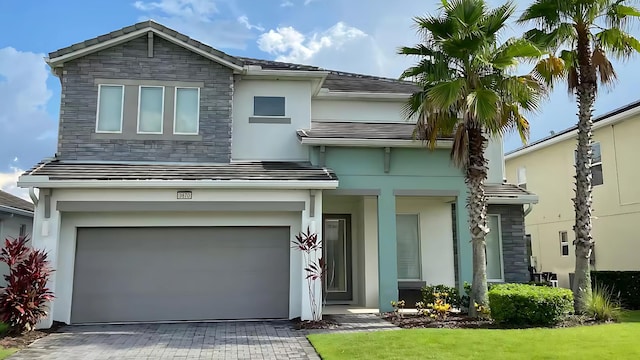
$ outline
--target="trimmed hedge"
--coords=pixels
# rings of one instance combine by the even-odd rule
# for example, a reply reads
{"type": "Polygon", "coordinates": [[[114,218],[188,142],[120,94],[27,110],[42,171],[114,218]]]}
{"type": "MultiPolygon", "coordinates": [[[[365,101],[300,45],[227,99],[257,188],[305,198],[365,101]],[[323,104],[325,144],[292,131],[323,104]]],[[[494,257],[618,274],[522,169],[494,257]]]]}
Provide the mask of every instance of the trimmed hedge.
{"type": "Polygon", "coordinates": [[[630,310],[640,310],[640,271],[591,271],[592,285],[604,286],[610,290],[614,297],[618,298],[623,308],[630,310]]]}
{"type": "Polygon", "coordinates": [[[501,284],[493,287],[489,292],[489,299],[491,314],[492,318],[499,324],[505,325],[528,326],[548,326],[557,324],[567,315],[571,313],[573,309],[573,295],[571,291],[567,289],[523,284],[501,284]]]}

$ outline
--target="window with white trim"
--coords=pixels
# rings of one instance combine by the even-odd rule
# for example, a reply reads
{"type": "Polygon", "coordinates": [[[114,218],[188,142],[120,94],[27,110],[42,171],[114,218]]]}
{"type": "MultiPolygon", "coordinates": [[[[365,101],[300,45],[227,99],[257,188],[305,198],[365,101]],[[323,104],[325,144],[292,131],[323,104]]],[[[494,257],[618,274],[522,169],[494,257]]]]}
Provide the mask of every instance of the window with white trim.
{"type": "Polygon", "coordinates": [[[397,262],[398,280],[421,280],[421,275],[419,217],[417,214],[398,214],[396,217],[397,262]]]}
{"type": "Polygon", "coordinates": [[[254,96],[254,116],[268,116],[281,117],[285,116],[285,97],[265,96],[254,96]]]}
{"type": "Polygon", "coordinates": [[[569,246],[568,235],[567,231],[561,231],[559,232],[559,236],[561,251],[561,255],[564,257],[569,256],[569,246]]]}
{"type": "Polygon", "coordinates": [[[138,115],[138,133],[151,134],[162,134],[163,130],[164,98],[164,87],[160,86],[139,86],[139,92],[138,115]]]}
{"type": "Polygon", "coordinates": [[[490,230],[485,239],[486,245],[486,268],[487,280],[490,281],[499,282],[504,281],[503,266],[502,241],[500,217],[499,215],[488,215],[487,218],[488,226],[490,230]]]}
{"type": "Polygon", "coordinates": [[[27,234],[27,225],[25,224],[21,224],[19,230],[19,236],[22,237],[26,236],[27,234]]]}
{"type": "Polygon", "coordinates": [[[200,95],[199,88],[195,88],[177,87],[175,95],[174,128],[174,134],[198,134],[199,128],[199,119],[200,95]]]}
{"type": "MultiPolygon", "coordinates": [[[[592,166],[591,164],[592,177],[591,182],[592,186],[597,186],[603,184],[603,171],[602,164],[601,147],[599,142],[595,142],[590,145],[592,153],[592,166]]],[[[577,162],[577,150],[574,150],[574,164],[578,163],[577,162]]]]}
{"type": "Polygon", "coordinates": [[[517,186],[521,187],[521,188],[525,189],[527,188],[526,169],[525,167],[519,167],[517,170],[517,186]]]}
{"type": "Polygon", "coordinates": [[[122,131],[124,96],[124,86],[120,85],[104,85],[102,84],[98,86],[98,96],[97,117],[96,132],[101,133],[121,133],[122,131]]]}

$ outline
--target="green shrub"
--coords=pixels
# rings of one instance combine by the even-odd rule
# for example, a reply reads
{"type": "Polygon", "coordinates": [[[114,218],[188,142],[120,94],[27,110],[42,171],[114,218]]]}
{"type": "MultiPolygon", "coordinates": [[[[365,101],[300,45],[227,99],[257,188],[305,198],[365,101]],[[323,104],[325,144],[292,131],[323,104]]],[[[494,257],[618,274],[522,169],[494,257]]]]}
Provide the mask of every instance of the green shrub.
{"type": "Polygon", "coordinates": [[[619,297],[619,301],[622,307],[629,310],[640,310],[640,271],[592,271],[591,274],[592,282],[592,286],[607,287],[612,293],[619,297]]]}
{"type": "Polygon", "coordinates": [[[605,286],[597,285],[592,289],[592,297],[588,300],[587,307],[587,314],[597,320],[606,321],[615,321],[619,319],[622,313],[622,309],[610,290],[610,289],[605,286]]]}
{"type": "Polygon", "coordinates": [[[493,318],[497,323],[506,325],[527,326],[545,326],[554,325],[558,323],[573,310],[573,296],[571,291],[567,289],[521,284],[502,284],[493,286],[489,293],[489,299],[491,314],[493,318]]]}
{"type": "Polygon", "coordinates": [[[436,302],[439,298],[452,306],[456,308],[460,308],[461,304],[461,300],[459,292],[457,288],[445,285],[439,284],[441,285],[427,285],[421,289],[422,295],[422,304],[432,304],[436,302]],[[437,293],[440,296],[436,296],[437,293]]]}

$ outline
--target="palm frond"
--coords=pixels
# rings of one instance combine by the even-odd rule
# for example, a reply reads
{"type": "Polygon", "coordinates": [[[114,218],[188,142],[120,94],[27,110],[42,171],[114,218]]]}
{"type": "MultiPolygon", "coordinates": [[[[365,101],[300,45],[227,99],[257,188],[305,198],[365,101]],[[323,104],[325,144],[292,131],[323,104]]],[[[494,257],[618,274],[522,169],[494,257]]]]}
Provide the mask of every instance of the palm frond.
{"type": "Polygon", "coordinates": [[[494,52],[493,57],[490,61],[491,65],[495,68],[503,70],[507,68],[515,66],[519,64],[521,60],[539,59],[543,54],[541,50],[531,42],[522,38],[512,38],[507,41],[494,52]]]}
{"type": "Polygon", "coordinates": [[[614,68],[612,64],[608,59],[605,52],[602,48],[596,47],[592,54],[592,64],[596,70],[599,78],[599,83],[606,86],[610,86],[614,83],[617,78],[617,75],[614,68]]]}
{"type": "Polygon", "coordinates": [[[616,57],[625,59],[636,53],[640,53],[640,41],[631,35],[618,28],[610,28],[601,31],[594,35],[596,46],[600,48],[604,51],[609,52],[616,57]]]}
{"type": "Polygon", "coordinates": [[[562,59],[552,54],[539,61],[531,72],[531,75],[537,80],[550,88],[554,87],[557,81],[564,80],[567,75],[567,69],[562,59]]]}
{"type": "Polygon", "coordinates": [[[458,78],[453,80],[441,82],[433,86],[426,90],[426,97],[433,107],[444,110],[448,110],[462,98],[466,92],[466,82],[464,78],[458,78]]]}

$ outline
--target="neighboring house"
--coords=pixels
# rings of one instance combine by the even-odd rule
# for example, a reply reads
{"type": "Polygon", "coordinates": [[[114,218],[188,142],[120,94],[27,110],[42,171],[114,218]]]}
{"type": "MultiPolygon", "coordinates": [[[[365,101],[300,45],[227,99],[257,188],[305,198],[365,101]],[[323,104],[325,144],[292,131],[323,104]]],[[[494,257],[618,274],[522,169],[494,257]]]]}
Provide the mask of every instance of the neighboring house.
{"type": "MultiPolygon", "coordinates": [[[[595,247],[591,260],[593,268],[599,270],[640,270],[640,262],[637,255],[640,250],[640,237],[636,226],[640,221],[640,188],[638,184],[640,170],[636,145],[640,134],[640,102],[636,102],[598,117],[594,120],[592,149],[593,153],[592,181],[593,189],[593,233],[595,247]]],[[[575,264],[573,199],[574,195],[575,153],[577,142],[577,130],[575,126],[506,154],[507,178],[520,186],[536,193],[541,200],[526,217],[526,232],[530,235],[535,266],[538,271],[558,273],[560,286],[570,287],[570,276],[574,271],[575,264]]]]}
{"type": "MultiPolygon", "coordinates": [[[[448,160],[452,141],[443,138],[435,152],[412,138],[413,125],[405,121],[401,109],[416,85],[396,80],[327,70],[315,67],[230,56],[149,20],[54,52],[46,60],[63,85],[57,157],[44,161],[19,178],[19,186],[40,188],[33,244],[50,250],[56,270],[50,283],[56,294],[51,319],[67,323],[311,317],[301,254],[290,246],[297,233],[308,228],[323,238],[328,270],[326,285],[328,303],[391,309],[390,301],[397,300],[399,287],[418,287],[425,283],[455,285],[472,279],[472,259],[463,173],[448,160]]],[[[502,139],[494,139],[486,150],[491,168],[487,190],[490,204],[488,260],[489,276],[492,281],[529,281],[528,262],[523,230],[523,204],[537,201],[535,195],[503,182],[502,139]]]]}
{"type": "MultiPolygon", "coordinates": [[[[3,247],[4,241],[8,238],[17,238],[20,236],[30,236],[32,231],[33,213],[34,208],[33,204],[16,196],[0,190],[0,240],[3,247]]],[[[0,285],[5,286],[4,275],[8,272],[8,268],[6,264],[0,262],[0,285]]]]}

